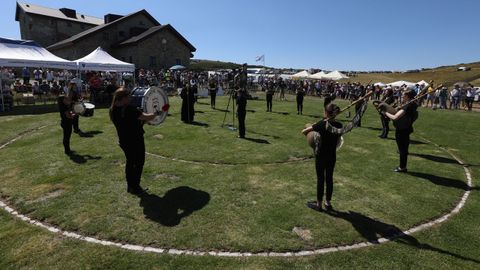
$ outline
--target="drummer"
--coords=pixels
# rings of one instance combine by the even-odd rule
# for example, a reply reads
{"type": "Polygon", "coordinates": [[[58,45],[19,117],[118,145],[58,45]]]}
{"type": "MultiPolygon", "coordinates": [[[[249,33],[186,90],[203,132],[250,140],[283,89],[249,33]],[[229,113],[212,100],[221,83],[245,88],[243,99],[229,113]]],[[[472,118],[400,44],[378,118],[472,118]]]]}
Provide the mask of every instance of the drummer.
{"type": "Polygon", "coordinates": [[[111,120],[115,126],[119,140],[119,144],[125,155],[126,159],[126,165],[125,169],[127,185],[127,192],[137,195],[145,194],[145,190],[140,186],[140,182],[145,160],[145,149],[143,123],[154,120],[157,115],[155,114],[148,114],[140,111],[136,108],[130,105],[130,93],[122,88],[120,88],[115,91],[109,113],[111,120]]]}
{"type": "Polygon", "coordinates": [[[76,115],[72,112],[72,96],[73,92],[71,90],[68,95],[60,95],[57,100],[58,105],[61,118],[61,126],[63,130],[63,140],[64,150],[65,154],[70,155],[72,152],[70,146],[70,141],[74,119],[76,115]]]}

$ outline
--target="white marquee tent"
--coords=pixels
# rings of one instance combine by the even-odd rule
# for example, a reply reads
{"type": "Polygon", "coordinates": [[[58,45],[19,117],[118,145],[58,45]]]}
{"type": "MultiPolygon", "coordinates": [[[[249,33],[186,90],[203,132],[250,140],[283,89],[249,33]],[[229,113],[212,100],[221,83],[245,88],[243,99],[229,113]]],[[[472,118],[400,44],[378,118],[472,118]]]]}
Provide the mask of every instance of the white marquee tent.
{"type": "Polygon", "coordinates": [[[389,83],[386,85],[393,87],[400,87],[404,85],[407,85],[405,86],[410,87],[415,86],[415,83],[401,80],[400,81],[392,82],[393,83],[389,83]]]}
{"type": "Polygon", "coordinates": [[[332,71],[324,76],[325,79],[336,80],[344,79],[348,79],[349,77],[342,73],[338,71],[332,71]]]}
{"type": "Polygon", "coordinates": [[[79,67],[79,70],[100,71],[129,72],[133,72],[135,69],[135,65],[121,61],[113,57],[102,49],[103,48],[99,47],[86,56],[82,58],[75,60],[79,67]]]}
{"type": "Polygon", "coordinates": [[[63,59],[54,55],[44,48],[32,41],[16,40],[0,38],[0,66],[9,67],[27,67],[69,69],[73,70],[77,69],[77,63],[63,59]]]}
{"type": "Polygon", "coordinates": [[[310,72],[309,74],[308,72],[304,70],[304,71],[299,72],[293,75],[292,74],[292,78],[297,79],[305,79],[309,77],[310,76],[310,72]]]}
{"type": "Polygon", "coordinates": [[[325,79],[326,74],[327,75],[324,71],[319,71],[321,72],[318,72],[314,74],[309,76],[308,78],[311,79],[315,79],[320,80],[325,79]]]}

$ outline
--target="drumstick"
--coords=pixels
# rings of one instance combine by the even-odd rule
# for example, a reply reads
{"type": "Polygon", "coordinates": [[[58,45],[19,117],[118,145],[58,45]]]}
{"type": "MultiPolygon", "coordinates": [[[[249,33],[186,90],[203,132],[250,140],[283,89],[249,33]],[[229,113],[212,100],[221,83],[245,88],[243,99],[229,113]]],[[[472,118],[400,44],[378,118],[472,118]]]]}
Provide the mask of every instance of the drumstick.
{"type": "Polygon", "coordinates": [[[346,107],[340,111],[337,115],[330,117],[326,119],[327,121],[330,120],[344,112],[353,106],[357,104],[365,99],[369,97],[373,94],[373,92],[375,91],[371,90],[364,96],[356,100],[346,107]]]}

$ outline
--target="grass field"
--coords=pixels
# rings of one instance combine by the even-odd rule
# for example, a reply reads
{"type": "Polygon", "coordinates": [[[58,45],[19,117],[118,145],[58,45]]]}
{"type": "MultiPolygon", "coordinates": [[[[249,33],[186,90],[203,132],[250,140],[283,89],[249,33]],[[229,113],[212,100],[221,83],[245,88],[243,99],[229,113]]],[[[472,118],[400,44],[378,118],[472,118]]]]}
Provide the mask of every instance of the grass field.
{"type": "MultiPolygon", "coordinates": [[[[479,114],[456,111],[440,111],[422,110],[413,135],[409,161],[409,174],[395,174],[391,170],[399,164],[392,132],[389,140],[378,139],[380,123],[376,112],[370,107],[361,126],[345,136],[345,145],[338,151],[333,202],[337,215],[313,212],[304,205],[307,201],[315,198],[315,174],[312,154],[300,132],[305,123],[318,121],[322,111],[323,100],[307,97],[303,115],[296,115],[294,96],[285,102],[274,101],[273,113],[265,113],[265,100],[261,100],[248,102],[247,125],[247,140],[236,139],[236,133],[221,127],[227,98],[220,98],[216,110],[211,109],[206,98],[196,105],[196,125],[186,125],[179,120],[179,98],[171,98],[172,114],[161,126],[146,126],[145,142],[148,153],[141,185],[149,188],[149,195],[140,198],[127,194],[123,172],[124,156],[117,144],[116,134],[105,109],[96,110],[94,118],[81,118],[80,127],[91,135],[83,137],[73,134],[72,148],[77,154],[69,158],[63,154],[58,113],[0,116],[0,142],[5,142],[23,131],[42,126],[46,127],[28,134],[0,151],[0,196],[22,213],[49,224],[84,235],[118,242],[166,248],[244,252],[280,252],[306,250],[374,240],[397,230],[404,230],[441,216],[451,210],[467,188],[462,168],[447,153],[423,139],[428,139],[450,150],[469,164],[476,185],[480,168],[479,114]],[[307,232],[307,236],[294,233],[295,226],[307,232]]],[[[478,269],[480,265],[480,230],[478,224],[480,197],[475,186],[464,209],[445,223],[393,242],[352,251],[344,251],[306,258],[230,258],[179,256],[140,253],[71,240],[27,224],[0,210],[0,269],[219,269],[236,268],[241,269],[398,268],[478,269]]],[[[231,123],[232,115],[228,112],[226,122],[231,123]]]]}

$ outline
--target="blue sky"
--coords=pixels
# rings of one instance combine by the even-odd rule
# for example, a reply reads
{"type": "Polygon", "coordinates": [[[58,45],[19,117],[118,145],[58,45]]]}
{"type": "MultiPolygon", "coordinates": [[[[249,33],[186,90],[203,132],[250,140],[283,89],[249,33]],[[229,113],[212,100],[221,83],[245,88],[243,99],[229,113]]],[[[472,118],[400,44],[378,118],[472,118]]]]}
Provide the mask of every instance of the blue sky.
{"type": "MultiPolygon", "coordinates": [[[[255,57],[265,53],[266,66],[302,68],[315,68],[349,70],[402,70],[480,61],[480,1],[474,0],[396,0],[343,0],[339,1],[307,0],[255,0],[234,1],[226,0],[170,0],[166,1],[128,0],[90,1],[29,0],[19,1],[55,8],[67,7],[75,9],[80,13],[103,18],[106,13],[127,14],[144,8],[162,24],[170,23],[197,48],[194,58],[237,62],[255,64],[255,57]]],[[[20,38],[18,22],[14,21],[16,0],[2,0],[3,7],[0,11],[0,37],[20,38]]]]}

